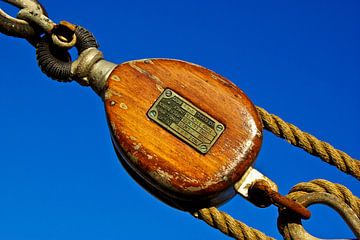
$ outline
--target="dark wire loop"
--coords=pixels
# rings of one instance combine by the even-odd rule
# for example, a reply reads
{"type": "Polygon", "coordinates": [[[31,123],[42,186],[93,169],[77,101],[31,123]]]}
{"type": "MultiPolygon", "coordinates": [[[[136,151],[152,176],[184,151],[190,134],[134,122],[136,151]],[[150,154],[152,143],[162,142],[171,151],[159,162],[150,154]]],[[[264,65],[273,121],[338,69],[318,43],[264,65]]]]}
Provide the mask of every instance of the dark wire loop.
{"type": "MultiPolygon", "coordinates": [[[[68,82],[72,81],[73,76],[72,71],[72,63],[70,58],[64,58],[64,53],[67,53],[66,49],[62,49],[53,44],[51,39],[49,35],[47,35],[41,39],[37,45],[36,53],[38,64],[43,72],[49,77],[55,80],[62,82],[68,82]]],[[[76,44],[75,46],[77,50],[79,55],[87,49],[92,48],[97,48],[99,47],[94,37],[91,32],[82,27],[77,26],[75,30],[75,34],[77,38],[76,44]]]]}
{"type": "MultiPolygon", "coordinates": [[[[41,34],[42,34],[42,30],[31,25],[26,21],[16,18],[12,17],[2,10],[0,8],[0,32],[9,36],[11,36],[28,39],[30,41],[36,38],[41,34]]],[[[47,13],[43,6],[36,0],[1,0],[21,9],[27,7],[39,12],[46,16],[47,16],[47,13]]]]}

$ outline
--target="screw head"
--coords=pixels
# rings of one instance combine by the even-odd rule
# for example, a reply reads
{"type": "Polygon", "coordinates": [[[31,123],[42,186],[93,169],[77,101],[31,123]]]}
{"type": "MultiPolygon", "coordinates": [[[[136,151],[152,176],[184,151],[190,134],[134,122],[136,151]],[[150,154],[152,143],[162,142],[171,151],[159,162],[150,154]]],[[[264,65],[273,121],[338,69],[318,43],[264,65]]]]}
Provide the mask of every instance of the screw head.
{"type": "Polygon", "coordinates": [[[165,96],[170,97],[171,97],[172,93],[172,91],[168,89],[167,91],[166,89],[165,96]]]}
{"type": "Polygon", "coordinates": [[[217,125],[216,128],[217,131],[220,132],[224,129],[223,125],[217,125]]]}
{"type": "Polygon", "coordinates": [[[208,150],[207,146],[205,145],[201,145],[199,148],[199,149],[202,153],[206,153],[208,150]]]}
{"type": "Polygon", "coordinates": [[[151,110],[149,113],[149,114],[151,117],[155,117],[157,113],[155,110],[151,110]]]}

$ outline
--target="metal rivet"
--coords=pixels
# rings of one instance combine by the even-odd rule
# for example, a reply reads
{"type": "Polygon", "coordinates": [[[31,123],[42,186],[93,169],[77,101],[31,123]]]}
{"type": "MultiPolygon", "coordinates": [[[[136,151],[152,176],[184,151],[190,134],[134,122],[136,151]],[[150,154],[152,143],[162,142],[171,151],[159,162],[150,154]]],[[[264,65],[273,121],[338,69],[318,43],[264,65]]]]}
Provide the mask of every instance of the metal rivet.
{"type": "Polygon", "coordinates": [[[217,125],[216,128],[217,131],[220,132],[225,128],[221,125],[217,125]]]}
{"type": "Polygon", "coordinates": [[[165,94],[167,97],[171,97],[172,93],[172,91],[170,90],[166,90],[165,94]]]}
{"type": "Polygon", "coordinates": [[[155,117],[157,113],[155,110],[151,110],[149,113],[149,114],[151,117],[155,117]]]}
{"type": "Polygon", "coordinates": [[[113,106],[117,103],[115,101],[111,101],[110,104],[112,106],[113,106]]]}
{"type": "Polygon", "coordinates": [[[201,145],[199,148],[199,149],[202,153],[206,153],[208,149],[206,145],[201,145]]]}

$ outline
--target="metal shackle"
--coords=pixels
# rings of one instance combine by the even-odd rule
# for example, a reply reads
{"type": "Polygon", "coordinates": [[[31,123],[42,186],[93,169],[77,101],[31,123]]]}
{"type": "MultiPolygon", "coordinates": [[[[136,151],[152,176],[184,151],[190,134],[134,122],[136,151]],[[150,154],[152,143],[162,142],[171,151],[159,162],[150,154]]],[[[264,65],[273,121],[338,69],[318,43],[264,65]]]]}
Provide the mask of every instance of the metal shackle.
{"type": "MultiPolygon", "coordinates": [[[[359,217],[355,211],[348,205],[337,197],[331,194],[324,192],[313,192],[300,196],[295,200],[305,207],[315,204],[323,204],[328,206],[335,210],[343,219],[357,238],[360,238],[360,221],[359,217]]],[[[300,217],[292,214],[290,215],[285,211],[280,211],[280,215],[278,221],[279,229],[282,233],[285,239],[300,239],[319,240],[319,238],[314,237],[303,228],[300,217]]]]}
{"type": "MultiPolygon", "coordinates": [[[[4,11],[0,8],[0,32],[1,32],[7,35],[16,37],[29,39],[37,37],[41,32],[41,28],[35,28],[26,21],[21,19],[18,17],[13,17],[9,15],[4,11]]],[[[40,15],[48,16],[47,13],[43,6],[36,0],[3,0],[1,1],[6,2],[22,10],[26,9],[26,10],[38,13],[40,15]]]]}

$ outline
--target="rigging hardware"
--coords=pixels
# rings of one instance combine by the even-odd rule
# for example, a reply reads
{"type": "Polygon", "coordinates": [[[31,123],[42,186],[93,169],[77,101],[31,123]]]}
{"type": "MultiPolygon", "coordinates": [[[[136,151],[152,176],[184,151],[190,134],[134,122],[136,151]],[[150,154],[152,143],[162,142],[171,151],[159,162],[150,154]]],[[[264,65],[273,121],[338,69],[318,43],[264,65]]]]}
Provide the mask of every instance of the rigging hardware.
{"type": "MultiPolygon", "coordinates": [[[[75,80],[82,85],[92,87],[104,101],[116,150],[124,166],[137,181],[155,195],[172,206],[189,211],[193,211],[201,207],[220,204],[232,197],[236,191],[257,205],[263,207],[272,203],[278,206],[280,210],[305,219],[310,217],[308,210],[294,201],[278,194],[276,184],[251,167],[261,146],[262,124],[269,130],[280,136],[284,134],[290,142],[335,165],[340,169],[359,178],[359,162],[326,143],[314,144],[315,150],[307,146],[308,142],[319,142],[312,136],[302,132],[292,125],[283,125],[305,137],[293,138],[270,124],[274,118],[282,128],[282,120],[270,115],[260,108],[256,108],[246,96],[232,83],[218,74],[197,65],[176,60],[162,59],[148,59],[128,62],[118,66],[104,60],[95,39],[90,32],[83,28],[64,21],[56,24],[48,18],[46,11],[37,0],[5,0],[20,8],[18,18],[12,18],[0,9],[0,31],[5,34],[26,39],[37,48],[37,59],[42,70],[50,77],[60,81],[68,81],[75,80]],[[178,106],[162,102],[163,93],[166,97],[170,88],[181,102],[178,106]],[[73,46],[77,47],[79,55],[78,59],[72,62],[67,50],[73,46]],[[332,155],[339,157],[349,165],[349,171],[333,159],[332,155]],[[169,132],[156,126],[152,120],[163,126],[168,124],[172,130],[169,132]],[[329,153],[324,155],[319,146],[323,144],[329,153]],[[244,123],[241,127],[234,125],[231,121],[244,123]],[[158,111],[162,109],[161,118],[158,111]],[[187,115],[186,119],[180,113],[187,115]],[[194,148],[201,152],[194,152],[194,148]]],[[[360,222],[355,217],[351,225],[357,230],[360,222]]]]}

